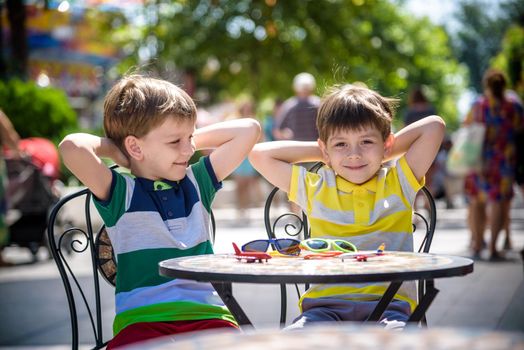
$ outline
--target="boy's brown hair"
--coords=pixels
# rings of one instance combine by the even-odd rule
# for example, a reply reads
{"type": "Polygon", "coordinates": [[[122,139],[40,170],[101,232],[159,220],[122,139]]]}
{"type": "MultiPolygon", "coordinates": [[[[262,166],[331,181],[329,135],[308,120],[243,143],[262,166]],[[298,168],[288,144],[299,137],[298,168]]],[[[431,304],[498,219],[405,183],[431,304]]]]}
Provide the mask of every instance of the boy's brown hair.
{"type": "Polygon", "coordinates": [[[379,130],[384,140],[390,135],[393,116],[398,100],[384,97],[374,91],[364,87],[348,84],[335,87],[329,90],[322,100],[318,113],[316,122],[319,133],[319,138],[326,143],[330,135],[339,130],[359,130],[365,127],[373,127],[379,130]]]}
{"type": "Polygon", "coordinates": [[[168,81],[136,74],[132,74],[123,78],[114,85],[106,95],[104,103],[104,129],[107,137],[111,139],[126,155],[127,153],[123,144],[125,138],[130,135],[141,137],[147,134],[151,129],[160,124],[169,117],[196,122],[196,106],[188,94],[178,87],[168,81]]]}

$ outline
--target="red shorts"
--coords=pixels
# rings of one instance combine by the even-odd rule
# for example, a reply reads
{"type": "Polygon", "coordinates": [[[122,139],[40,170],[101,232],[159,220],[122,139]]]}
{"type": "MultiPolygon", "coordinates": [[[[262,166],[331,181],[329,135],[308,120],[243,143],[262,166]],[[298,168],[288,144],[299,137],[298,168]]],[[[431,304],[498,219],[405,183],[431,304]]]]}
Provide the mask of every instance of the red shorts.
{"type": "Polygon", "coordinates": [[[227,321],[219,319],[208,319],[206,320],[184,321],[158,322],[144,322],[132,324],[123,329],[108,343],[107,348],[109,350],[133,343],[155,338],[160,337],[194,331],[219,328],[225,327],[239,329],[236,325],[227,321]]]}

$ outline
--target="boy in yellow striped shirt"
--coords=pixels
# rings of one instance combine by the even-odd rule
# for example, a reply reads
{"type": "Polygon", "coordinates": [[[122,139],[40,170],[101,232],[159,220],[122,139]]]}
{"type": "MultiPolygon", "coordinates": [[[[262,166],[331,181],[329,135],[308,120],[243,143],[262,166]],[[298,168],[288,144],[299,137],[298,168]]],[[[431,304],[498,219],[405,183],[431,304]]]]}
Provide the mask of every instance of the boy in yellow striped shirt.
{"type": "MultiPolygon", "coordinates": [[[[412,223],[412,209],[417,191],[423,186],[425,174],[435,158],[445,132],[445,123],[439,116],[430,116],[409,125],[395,134],[390,133],[396,100],[387,98],[367,88],[350,85],[344,85],[332,88],[322,100],[317,119],[319,138],[316,142],[280,141],[257,144],[250,153],[249,159],[256,169],[271,183],[287,193],[290,200],[298,204],[309,217],[312,238],[344,238],[356,245],[359,250],[375,250],[384,241],[388,250],[413,251],[412,223]],[[310,172],[294,163],[322,161],[327,164],[316,173],[310,172]],[[389,167],[384,163],[391,159],[397,159],[389,167]]],[[[301,314],[289,328],[299,328],[311,323],[322,321],[365,321],[387,288],[387,284],[368,284],[336,284],[312,286],[300,299],[301,314]]],[[[381,322],[390,327],[403,326],[416,304],[416,288],[413,282],[404,284],[384,313],[381,322]]]]}

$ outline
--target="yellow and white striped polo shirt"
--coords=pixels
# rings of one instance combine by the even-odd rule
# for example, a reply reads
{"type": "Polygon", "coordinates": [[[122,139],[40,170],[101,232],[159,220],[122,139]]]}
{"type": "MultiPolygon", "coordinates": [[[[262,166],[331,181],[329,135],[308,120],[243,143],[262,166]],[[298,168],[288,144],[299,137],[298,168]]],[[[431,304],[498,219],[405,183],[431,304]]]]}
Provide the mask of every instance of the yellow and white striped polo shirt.
{"type": "MultiPolygon", "coordinates": [[[[308,216],[311,228],[311,237],[334,238],[343,238],[355,244],[359,250],[375,250],[382,242],[386,243],[386,249],[394,251],[413,251],[412,220],[412,209],[416,194],[425,182],[419,183],[408,166],[405,157],[400,157],[392,167],[382,167],[375,176],[364,184],[356,185],[336,175],[331,168],[324,166],[317,173],[307,172],[305,168],[293,165],[291,186],[288,198],[302,208],[308,216]]],[[[336,297],[341,299],[374,300],[385,292],[388,283],[374,284],[315,285],[300,298],[336,297]]],[[[410,302],[412,311],[416,305],[416,282],[405,282],[394,298],[410,302]]]]}

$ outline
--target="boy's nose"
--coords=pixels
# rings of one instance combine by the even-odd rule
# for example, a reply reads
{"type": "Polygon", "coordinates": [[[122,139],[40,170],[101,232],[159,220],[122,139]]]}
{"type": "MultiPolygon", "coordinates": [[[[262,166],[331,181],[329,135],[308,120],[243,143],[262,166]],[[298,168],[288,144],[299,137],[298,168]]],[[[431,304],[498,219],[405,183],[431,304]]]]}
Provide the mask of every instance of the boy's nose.
{"type": "Polygon", "coordinates": [[[188,143],[184,146],[186,147],[183,147],[182,152],[184,155],[192,155],[195,151],[195,147],[193,143],[188,143]]]}
{"type": "Polygon", "coordinates": [[[346,157],[348,158],[355,159],[359,159],[361,157],[360,153],[358,149],[351,149],[346,153],[346,157]]]}

